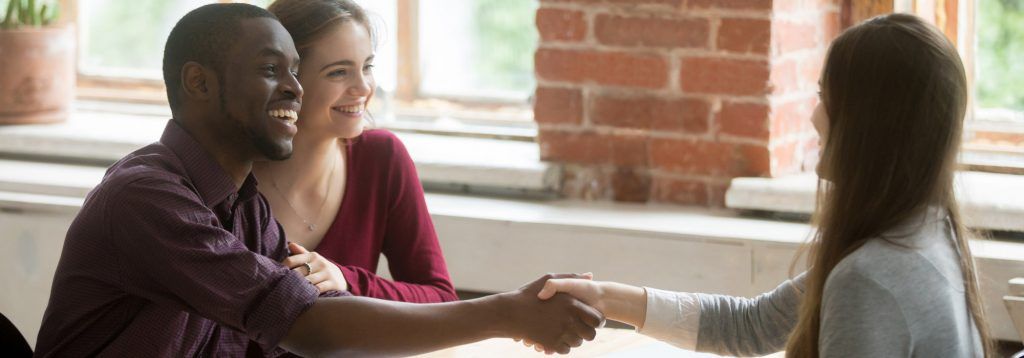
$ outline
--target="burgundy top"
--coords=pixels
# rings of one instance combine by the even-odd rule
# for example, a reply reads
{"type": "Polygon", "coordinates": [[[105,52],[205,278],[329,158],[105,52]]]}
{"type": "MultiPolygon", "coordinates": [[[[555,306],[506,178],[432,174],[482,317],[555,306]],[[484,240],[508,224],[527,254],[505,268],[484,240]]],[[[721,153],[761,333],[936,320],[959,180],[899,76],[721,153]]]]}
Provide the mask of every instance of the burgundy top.
{"type": "Polygon", "coordinates": [[[315,287],[279,263],[288,256],[283,232],[271,214],[267,201],[257,192],[255,176],[250,175],[238,191],[229,174],[173,119],[167,126],[160,141],[136,151],[114,164],[99,185],[88,195],[81,210],[68,231],[37,341],[37,356],[75,356],[155,357],[172,356],[239,356],[266,353],[276,355],[284,352],[276,347],[298,316],[312,305],[318,295],[315,287]]]}
{"type": "Polygon", "coordinates": [[[457,300],[425,201],[423,191],[414,164],[402,142],[393,134],[384,129],[367,130],[348,147],[345,194],[336,218],[315,251],[338,264],[349,286],[349,292],[355,295],[406,302],[425,303],[457,300]],[[381,252],[387,257],[390,271],[394,281],[383,279],[375,274],[381,252]]]}

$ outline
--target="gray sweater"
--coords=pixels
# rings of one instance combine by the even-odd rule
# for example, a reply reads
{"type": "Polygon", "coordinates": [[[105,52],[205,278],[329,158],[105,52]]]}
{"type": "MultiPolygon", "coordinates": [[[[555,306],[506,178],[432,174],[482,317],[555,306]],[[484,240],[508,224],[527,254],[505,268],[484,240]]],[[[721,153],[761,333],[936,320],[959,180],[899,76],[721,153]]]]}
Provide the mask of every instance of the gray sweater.
{"type": "MultiPolygon", "coordinates": [[[[822,301],[819,353],[824,357],[970,357],[983,355],[980,340],[967,308],[957,250],[944,211],[933,208],[926,213],[882,235],[899,246],[880,238],[872,239],[840,262],[827,278],[822,301]]],[[[804,286],[802,274],[753,299],[711,294],[690,294],[699,304],[698,326],[695,349],[699,351],[741,356],[764,355],[784,349],[785,343],[795,324],[804,286]]],[[[649,318],[653,314],[663,314],[671,311],[665,297],[649,298],[649,315],[642,332],[663,340],[672,326],[658,323],[671,320],[649,318]],[[652,301],[663,308],[650,307],[652,301]],[[648,322],[655,323],[655,327],[646,326],[648,322]]],[[[653,296],[664,295],[665,291],[654,291],[653,296]]],[[[677,328],[686,324],[680,320],[676,320],[677,328]]],[[[687,294],[676,293],[677,299],[687,294]]],[[[675,304],[676,309],[686,304],[675,304]]]]}

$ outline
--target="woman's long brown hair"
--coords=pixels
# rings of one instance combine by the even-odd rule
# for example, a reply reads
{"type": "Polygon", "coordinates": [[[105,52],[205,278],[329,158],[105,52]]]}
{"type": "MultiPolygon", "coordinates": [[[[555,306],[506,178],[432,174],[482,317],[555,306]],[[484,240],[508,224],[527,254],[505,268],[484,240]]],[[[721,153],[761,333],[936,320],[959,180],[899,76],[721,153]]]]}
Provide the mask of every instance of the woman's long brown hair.
{"type": "Polygon", "coordinates": [[[371,23],[365,10],[353,0],[276,0],[266,9],[276,16],[285,28],[291,35],[300,55],[317,40],[328,33],[332,26],[349,21],[354,21],[361,25],[365,26],[375,47],[378,35],[371,23]]]}
{"type": "Polygon", "coordinates": [[[874,18],[845,31],[830,46],[822,76],[822,99],[830,126],[823,150],[818,191],[818,209],[815,214],[816,233],[805,248],[810,268],[797,324],[787,343],[787,357],[817,357],[823,292],[826,279],[837,264],[869,239],[878,237],[898,224],[921,213],[932,203],[948,209],[959,251],[967,304],[983,343],[986,356],[991,356],[992,350],[968,239],[970,234],[964,226],[953,191],[954,176],[968,97],[965,70],[954,45],[935,28],[913,15],[891,14],[874,18]]]}

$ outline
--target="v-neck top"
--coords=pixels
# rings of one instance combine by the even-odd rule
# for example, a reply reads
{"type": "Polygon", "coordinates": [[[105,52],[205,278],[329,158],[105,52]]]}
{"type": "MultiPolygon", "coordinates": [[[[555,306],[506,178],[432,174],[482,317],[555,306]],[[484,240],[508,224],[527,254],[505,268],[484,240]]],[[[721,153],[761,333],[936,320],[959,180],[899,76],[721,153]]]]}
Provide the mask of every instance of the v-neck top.
{"type": "Polygon", "coordinates": [[[431,303],[457,300],[446,266],[434,227],[425,202],[424,193],[413,162],[403,143],[391,132],[381,129],[366,130],[346,147],[347,152],[345,193],[336,217],[315,250],[321,255],[337,264],[349,285],[349,292],[355,295],[398,301],[421,303],[431,303]],[[377,276],[376,271],[381,253],[386,256],[393,281],[377,276]]]}

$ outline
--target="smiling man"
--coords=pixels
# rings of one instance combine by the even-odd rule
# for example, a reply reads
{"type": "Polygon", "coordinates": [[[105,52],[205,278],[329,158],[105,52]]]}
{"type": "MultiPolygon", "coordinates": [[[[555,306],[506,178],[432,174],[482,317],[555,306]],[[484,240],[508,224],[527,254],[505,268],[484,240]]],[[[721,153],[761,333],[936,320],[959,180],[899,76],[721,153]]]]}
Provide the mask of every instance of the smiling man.
{"type": "Polygon", "coordinates": [[[195,9],[178,22],[168,39],[164,55],[164,75],[173,116],[159,141],[136,151],[115,163],[88,197],[68,232],[37,342],[37,356],[273,356],[287,354],[281,347],[303,355],[408,355],[494,337],[525,338],[562,353],[592,337],[604,318],[595,310],[564,294],[542,303],[535,296],[550,275],[514,291],[470,301],[420,305],[374,300],[331,291],[322,296],[302,276],[279,263],[289,255],[282,232],[250,171],[255,160],[281,160],[290,157],[303,90],[296,79],[299,58],[288,33],[271,14],[255,6],[240,4],[213,4],[195,9]]]}

